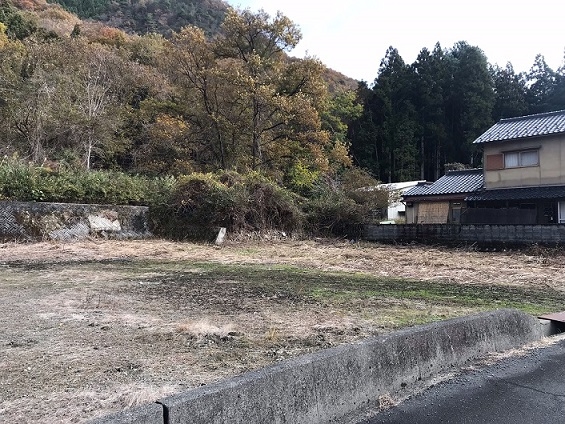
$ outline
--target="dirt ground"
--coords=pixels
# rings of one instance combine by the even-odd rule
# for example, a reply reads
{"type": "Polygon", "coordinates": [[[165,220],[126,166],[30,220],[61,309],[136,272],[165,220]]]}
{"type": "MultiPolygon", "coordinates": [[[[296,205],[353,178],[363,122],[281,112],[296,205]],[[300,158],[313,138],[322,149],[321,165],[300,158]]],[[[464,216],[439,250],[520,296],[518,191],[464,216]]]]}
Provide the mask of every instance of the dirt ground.
{"type": "Polygon", "coordinates": [[[411,245],[397,246],[327,240],[231,241],[222,246],[169,242],[160,240],[130,241],[90,240],[72,243],[0,244],[0,422],[63,423],[80,422],[121,409],[152,401],[172,393],[206,384],[297,355],[383,333],[409,323],[418,314],[439,319],[475,312],[475,308],[448,303],[436,304],[410,299],[363,298],[350,301],[325,301],[302,295],[300,287],[269,281],[268,289],[259,284],[246,283],[235,277],[208,278],[203,263],[237,266],[293,268],[319,271],[320,275],[332,271],[381,277],[477,286],[547,289],[565,295],[565,254],[561,250],[534,248],[522,251],[482,252],[473,250],[411,245]]]}

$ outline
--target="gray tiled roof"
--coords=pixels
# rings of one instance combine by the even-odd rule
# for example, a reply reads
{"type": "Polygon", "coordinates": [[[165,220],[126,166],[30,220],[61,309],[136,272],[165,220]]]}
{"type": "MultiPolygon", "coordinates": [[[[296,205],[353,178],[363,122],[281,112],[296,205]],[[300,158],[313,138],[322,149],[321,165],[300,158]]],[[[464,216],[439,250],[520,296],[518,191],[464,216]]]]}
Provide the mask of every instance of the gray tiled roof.
{"type": "Polygon", "coordinates": [[[468,201],[493,201],[516,200],[531,200],[554,199],[565,199],[565,186],[545,186],[541,187],[534,187],[518,188],[500,189],[486,190],[469,195],[465,200],[468,201]]]}
{"type": "Polygon", "coordinates": [[[483,169],[469,169],[471,170],[449,171],[435,182],[431,184],[420,184],[410,189],[402,195],[404,197],[427,196],[466,193],[472,193],[482,188],[484,184],[483,169]]]}
{"type": "Polygon", "coordinates": [[[558,111],[513,118],[502,119],[474,141],[474,143],[482,143],[542,136],[554,134],[565,133],[565,110],[558,111]]]}

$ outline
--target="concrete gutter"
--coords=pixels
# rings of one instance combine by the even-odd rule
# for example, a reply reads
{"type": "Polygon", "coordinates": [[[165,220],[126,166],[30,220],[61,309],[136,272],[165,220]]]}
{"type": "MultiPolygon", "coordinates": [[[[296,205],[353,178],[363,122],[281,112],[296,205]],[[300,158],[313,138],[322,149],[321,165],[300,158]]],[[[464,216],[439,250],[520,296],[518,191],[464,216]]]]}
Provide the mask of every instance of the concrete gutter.
{"type": "MultiPolygon", "coordinates": [[[[373,403],[382,395],[395,393],[421,380],[425,380],[451,368],[460,366],[489,352],[497,352],[518,347],[543,337],[542,327],[536,318],[515,310],[499,310],[405,329],[355,344],[341,346],[302,356],[221,382],[168,397],[156,402],[162,406],[163,422],[151,410],[145,415],[140,407],[127,413],[136,413],[137,423],[150,424],[190,423],[194,424],[229,423],[325,423],[338,422],[341,418],[373,403]]],[[[122,413],[91,422],[98,424],[124,424],[133,422],[122,413]]]]}

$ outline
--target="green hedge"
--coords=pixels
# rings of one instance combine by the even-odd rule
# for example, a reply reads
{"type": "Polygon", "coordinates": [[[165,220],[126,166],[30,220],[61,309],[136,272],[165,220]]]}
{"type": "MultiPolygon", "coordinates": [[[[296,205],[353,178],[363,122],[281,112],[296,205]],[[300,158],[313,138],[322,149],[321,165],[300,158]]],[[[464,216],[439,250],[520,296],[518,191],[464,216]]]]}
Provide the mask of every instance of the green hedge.
{"type": "Polygon", "coordinates": [[[299,206],[299,197],[257,173],[242,175],[234,173],[196,174],[180,177],[168,205],[154,208],[153,221],[160,233],[172,238],[211,238],[217,232],[219,227],[226,227],[230,232],[280,230],[291,232],[302,230],[303,213],[299,206]]]}
{"type": "Polygon", "coordinates": [[[186,176],[153,178],[110,171],[98,171],[54,170],[32,166],[13,160],[0,162],[0,199],[72,203],[144,205],[150,206],[151,227],[154,234],[172,239],[212,239],[220,227],[225,227],[231,232],[239,232],[279,230],[289,233],[301,232],[313,235],[357,237],[361,227],[367,220],[375,206],[387,200],[377,191],[360,191],[357,186],[363,180],[356,174],[344,177],[342,183],[318,181],[307,197],[301,196],[257,173],[243,175],[231,172],[201,174],[197,173],[186,176]]]}
{"type": "Polygon", "coordinates": [[[110,171],[93,171],[89,172],[70,170],[53,171],[46,168],[33,166],[14,161],[4,161],[0,166],[0,199],[27,201],[37,201],[71,203],[104,204],[149,205],[167,202],[176,183],[175,178],[153,178],[110,171]]]}

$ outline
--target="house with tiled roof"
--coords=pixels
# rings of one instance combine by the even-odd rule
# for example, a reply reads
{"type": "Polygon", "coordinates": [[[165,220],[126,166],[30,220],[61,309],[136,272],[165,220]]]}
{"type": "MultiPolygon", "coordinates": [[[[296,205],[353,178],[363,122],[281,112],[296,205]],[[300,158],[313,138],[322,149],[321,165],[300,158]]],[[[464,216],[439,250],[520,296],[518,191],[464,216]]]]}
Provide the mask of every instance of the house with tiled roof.
{"type": "Polygon", "coordinates": [[[483,147],[484,188],[465,197],[469,208],[464,218],[464,222],[492,224],[542,224],[565,223],[565,110],[500,120],[473,142],[483,147]]]}
{"type": "Polygon", "coordinates": [[[469,194],[479,191],[483,186],[483,169],[468,169],[450,171],[433,183],[420,183],[403,194],[403,199],[406,205],[406,223],[411,224],[426,224],[459,223],[461,216],[466,207],[465,199],[469,194]]]}
{"type": "Polygon", "coordinates": [[[506,119],[502,119],[473,142],[483,148],[483,159],[484,169],[478,169],[448,172],[434,183],[421,184],[406,192],[403,197],[406,207],[406,223],[521,224],[544,224],[565,223],[565,110],[506,119]]]}

